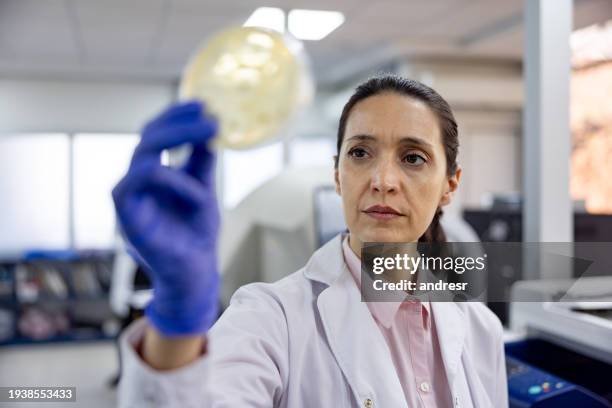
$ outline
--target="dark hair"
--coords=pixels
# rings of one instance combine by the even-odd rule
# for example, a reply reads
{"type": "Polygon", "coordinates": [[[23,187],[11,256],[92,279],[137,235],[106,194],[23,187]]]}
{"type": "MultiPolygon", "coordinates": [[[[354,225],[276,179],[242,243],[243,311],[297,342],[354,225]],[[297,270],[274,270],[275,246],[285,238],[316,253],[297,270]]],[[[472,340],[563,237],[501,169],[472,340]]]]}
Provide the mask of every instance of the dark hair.
{"type": "MultiPolygon", "coordinates": [[[[337,138],[337,155],[335,159],[335,168],[338,167],[339,156],[344,137],[347,121],[351,111],[357,103],[371,96],[389,92],[407,96],[423,102],[437,115],[440,128],[445,152],[448,176],[454,175],[457,169],[458,137],[457,123],[449,105],[435,90],[417,81],[405,78],[392,74],[383,74],[371,78],[359,85],[344,107],[339,122],[337,138]]],[[[446,236],[439,222],[443,213],[442,209],[438,208],[431,223],[423,235],[419,238],[419,242],[441,243],[446,242],[446,236]]]]}

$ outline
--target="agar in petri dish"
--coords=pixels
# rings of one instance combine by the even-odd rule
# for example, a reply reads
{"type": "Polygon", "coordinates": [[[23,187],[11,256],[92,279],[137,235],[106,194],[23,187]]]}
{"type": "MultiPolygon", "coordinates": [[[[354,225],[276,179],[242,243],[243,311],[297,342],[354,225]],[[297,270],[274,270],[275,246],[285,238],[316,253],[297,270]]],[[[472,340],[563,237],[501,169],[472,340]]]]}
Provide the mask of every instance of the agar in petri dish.
{"type": "Polygon", "coordinates": [[[287,35],[259,27],[233,27],[225,30],[212,37],[190,60],[182,77],[179,95],[181,100],[198,99],[204,102],[207,113],[216,116],[220,123],[220,131],[215,143],[219,148],[244,149],[278,140],[284,136],[283,130],[295,114],[311,102],[314,95],[314,87],[307,57],[301,42],[287,35]]]}

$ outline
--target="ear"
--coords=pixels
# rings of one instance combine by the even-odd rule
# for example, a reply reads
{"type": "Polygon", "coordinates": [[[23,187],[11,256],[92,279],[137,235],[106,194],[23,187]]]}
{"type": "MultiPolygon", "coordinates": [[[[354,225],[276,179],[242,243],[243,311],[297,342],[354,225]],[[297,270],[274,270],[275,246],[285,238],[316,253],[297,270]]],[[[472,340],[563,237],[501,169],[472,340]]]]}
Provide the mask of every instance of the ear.
{"type": "Polygon", "coordinates": [[[448,205],[451,201],[452,193],[456,191],[459,185],[462,173],[462,169],[460,165],[457,165],[457,168],[455,174],[451,176],[447,179],[447,184],[446,189],[443,194],[440,201],[440,205],[443,206],[448,205]]]}
{"type": "MultiPolygon", "coordinates": [[[[334,169],[334,173],[335,189],[338,195],[341,195],[340,183],[339,178],[339,172],[338,167],[335,167],[334,169]]],[[[336,156],[334,156],[334,160],[336,160],[336,156]]]]}

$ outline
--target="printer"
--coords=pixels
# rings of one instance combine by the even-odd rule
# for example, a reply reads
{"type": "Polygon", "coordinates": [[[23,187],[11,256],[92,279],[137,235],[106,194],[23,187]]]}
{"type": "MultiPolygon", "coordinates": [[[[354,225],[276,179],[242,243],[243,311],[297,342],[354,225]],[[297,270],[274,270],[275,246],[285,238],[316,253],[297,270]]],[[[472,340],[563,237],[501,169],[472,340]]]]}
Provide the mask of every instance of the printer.
{"type": "Polygon", "coordinates": [[[574,279],[562,279],[519,281],[514,284],[511,291],[510,330],[525,334],[521,340],[506,343],[506,354],[510,407],[608,407],[612,407],[612,275],[574,279]]]}

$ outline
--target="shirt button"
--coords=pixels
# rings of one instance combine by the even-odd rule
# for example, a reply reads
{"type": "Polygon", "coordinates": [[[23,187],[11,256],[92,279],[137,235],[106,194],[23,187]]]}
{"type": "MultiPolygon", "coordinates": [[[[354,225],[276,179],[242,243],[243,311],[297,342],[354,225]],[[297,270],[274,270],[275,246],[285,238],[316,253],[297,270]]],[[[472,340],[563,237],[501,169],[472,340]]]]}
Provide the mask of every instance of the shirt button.
{"type": "Polygon", "coordinates": [[[372,399],[368,398],[364,400],[364,407],[367,408],[371,408],[373,407],[373,403],[372,399]]]}
{"type": "Polygon", "coordinates": [[[420,390],[424,392],[429,392],[430,390],[430,386],[428,382],[425,381],[420,384],[420,390]]]}

